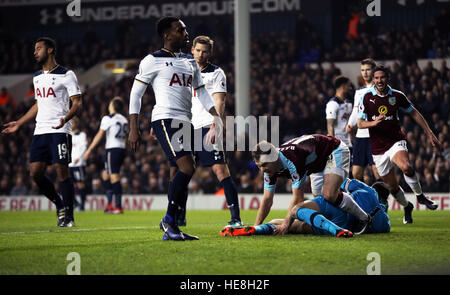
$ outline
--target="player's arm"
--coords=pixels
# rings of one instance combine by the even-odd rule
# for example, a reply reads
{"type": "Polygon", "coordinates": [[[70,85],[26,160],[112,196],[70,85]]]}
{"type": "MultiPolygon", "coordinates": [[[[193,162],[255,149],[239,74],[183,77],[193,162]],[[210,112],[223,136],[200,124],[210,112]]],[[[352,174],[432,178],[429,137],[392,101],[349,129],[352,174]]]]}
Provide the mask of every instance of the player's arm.
{"type": "Polygon", "coordinates": [[[365,110],[364,99],[364,95],[361,99],[359,106],[359,110],[357,123],[357,127],[360,129],[371,128],[376,126],[383,121],[385,116],[384,114],[380,114],[374,121],[368,121],[368,116],[365,110]]]}
{"type": "Polygon", "coordinates": [[[4,124],[5,129],[1,131],[4,134],[13,133],[17,131],[22,125],[28,122],[36,117],[38,110],[38,106],[37,101],[27,112],[27,113],[18,120],[14,121],[4,124]]]}
{"type": "Polygon", "coordinates": [[[264,189],[263,197],[257,213],[257,216],[254,225],[258,225],[262,224],[269,213],[273,203],[274,191],[270,190],[264,189]]]}
{"type": "Polygon", "coordinates": [[[139,115],[141,107],[142,100],[142,96],[143,96],[147,88],[147,84],[141,80],[135,79],[130,93],[129,116],[130,127],[130,131],[128,137],[128,141],[130,148],[133,152],[137,151],[140,144],[141,138],[139,127],[139,115]]]}
{"type": "Polygon", "coordinates": [[[78,94],[71,97],[70,98],[72,102],[72,105],[69,111],[66,115],[60,119],[60,122],[58,126],[51,127],[54,129],[59,129],[61,128],[74,117],[78,113],[81,108],[82,101],[81,96],[81,94],[78,94]]]}
{"type": "Polygon", "coordinates": [[[335,132],[334,127],[337,117],[338,105],[333,101],[331,101],[327,103],[326,108],[327,131],[327,134],[331,136],[335,136],[335,132]]]}
{"type": "Polygon", "coordinates": [[[434,148],[441,149],[442,145],[431,129],[426,121],[422,115],[416,108],[412,107],[412,109],[410,112],[411,117],[416,121],[418,125],[419,125],[423,128],[427,135],[431,143],[434,148]]]}
{"type": "Polygon", "coordinates": [[[334,127],[334,125],[336,120],[334,119],[327,119],[327,132],[329,136],[335,136],[334,127]]]}
{"type": "Polygon", "coordinates": [[[302,189],[300,188],[294,188],[293,187],[292,192],[293,197],[291,201],[286,215],[285,218],[280,226],[275,230],[274,234],[278,235],[282,235],[288,233],[289,228],[295,219],[295,216],[292,215],[292,210],[294,206],[304,201],[304,193],[302,189]]]}
{"type": "Polygon", "coordinates": [[[105,130],[99,129],[93,140],[86,151],[83,156],[84,160],[86,160],[88,159],[91,152],[95,149],[102,139],[105,134],[105,130]]]}
{"type": "Polygon", "coordinates": [[[354,98],[354,102],[351,115],[350,116],[348,122],[346,126],[346,131],[347,133],[351,133],[355,126],[357,126],[357,124],[359,100],[357,93],[356,91],[354,98]]]}
{"type": "Polygon", "coordinates": [[[214,93],[213,96],[215,103],[215,108],[222,120],[224,120],[225,110],[225,105],[226,93],[219,92],[221,93],[214,93]]]}

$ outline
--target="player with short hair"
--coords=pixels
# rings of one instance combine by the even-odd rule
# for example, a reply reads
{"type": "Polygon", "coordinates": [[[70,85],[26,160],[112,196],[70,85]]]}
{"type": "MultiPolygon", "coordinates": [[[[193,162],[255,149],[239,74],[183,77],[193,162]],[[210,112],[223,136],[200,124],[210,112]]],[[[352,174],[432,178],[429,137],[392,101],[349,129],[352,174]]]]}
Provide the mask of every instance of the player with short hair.
{"type": "MultiPolygon", "coordinates": [[[[207,36],[197,36],[193,41],[193,45],[191,49],[191,53],[199,66],[205,87],[209,94],[214,98],[216,109],[221,117],[224,118],[226,93],[227,93],[225,72],[219,67],[209,62],[209,59],[212,54],[213,50],[214,41],[207,36]]],[[[197,162],[204,167],[211,167],[214,173],[223,187],[226,199],[231,215],[231,220],[227,226],[243,226],[240,215],[238,195],[236,186],[231,176],[225,160],[225,154],[220,142],[217,142],[213,145],[211,150],[207,150],[203,145],[200,151],[195,150],[195,157],[197,162]]],[[[196,91],[194,91],[192,101],[192,123],[194,127],[194,133],[204,140],[209,131],[214,119],[212,115],[204,108],[199,99],[196,91]]],[[[184,203],[179,216],[179,225],[186,225],[186,203],[184,203]]],[[[171,175],[176,174],[171,171],[171,175]]],[[[176,167],[170,168],[176,170],[176,167]]]]}
{"type": "Polygon", "coordinates": [[[346,127],[346,132],[350,134],[355,127],[357,130],[353,144],[352,161],[352,174],[354,178],[362,181],[364,177],[364,170],[367,165],[370,166],[375,179],[380,179],[375,165],[373,160],[368,129],[361,129],[357,128],[357,117],[359,110],[359,105],[362,95],[372,87],[372,72],[376,65],[375,60],[368,58],[361,61],[360,67],[361,75],[364,81],[365,85],[355,92],[354,99],[353,109],[346,127]]]}
{"type": "Polygon", "coordinates": [[[35,43],[34,55],[37,63],[43,68],[35,73],[33,80],[36,103],[29,109],[27,113],[18,120],[6,124],[2,134],[14,133],[24,124],[35,118],[36,124],[30,149],[30,174],[42,193],[56,205],[58,220],[57,224],[61,227],[71,227],[75,226],[73,211],[74,189],[69,173],[68,165],[71,161],[71,132],[72,126],[70,121],[77,113],[81,106],[81,91],[73,71],[59,65],[56,61],[56,43],[51,37],[41,37],[35,43]],[[62,197],[62,201],[53,184],[45,174],[48,165],[54,165],[62,197]]]}
{"type": "Polygon", "coordinates": [[[105,151],[105,169],[102,173],[102,178],[106,186],[107,206],[104,213],[123,214],[122,201],[122,190],[120,169],[126,154],[126,141],[129,131],[129,126],[127,118],[122,114],[124,111],[124,103],[121,97],[114,97],[109,104],[108,109],[109,115],[104,116],[101,121],[99,131],[98,131],[84,155],[84,159],[87,160],[90,154],[100,142],[104,136],[106,136],[105,151]],[[114,208],[112,205],[113,195],[114,197],[114,208]]]}
{"type": "Polygon", "coordinates": [[[83,157],[83,155],[87,148],[87,137],[85,132],[81,131],[80,126],[80,121],[78,117],[74,117],[72,120],[72,152],[71,156],[72,162],[69,164],[70,174],[80,195],[80,203],[78,204],[80,212],[85,210],[86,193],[85,182],[85,170],[86,162],[83,157]]]}
{"type": "Polygon", "coordinates": [[[379,174],[383,180],[389,187],[393,196],[404,208],[405,214],[403,223],[413,223],[412,212],[414,205],[406,200],[403,190],[399,185],[395,174],[394,165],[401,169],[404,175],[405,180],[417,197],[418,202],[425,205],[429,209],[434,210],[438,208],[433,202],[424,196],[417,174],[412,166],[408,157],[408,152],[406,138],[404,133],[401,129],[399,118],[399,111],[410,114],[413,119],[423,128],[431,142],[433,148],[441,148],[441,144],[432,131],[423,117],[420,113],[403,93],[388,86],[389,73],[388,69],[382,66],[377,66],[373,71],[373,85],[362,97],[359,105],[358,124],[358,128],[369,128],[371,146],[374,160],[379,174]]]}
{"type": "Polygon", "coordinates": [[[338,208],[355,215],[360,221],[361,228],[356,233],[363,233],[370,225],[371,219],[370,215],[363,211],[347,193],[339,191],[340,184],[348,177],[350,161],[350,152],[347,146],[337,138],[318,134],[313,134],[295,138],[281,145],[278,149],[266,140],[258,143],[252,154],[255,163],[264,173],[264,194],[254,225],[261,225],[268,214],[272,205],[276,185],[277,177],[291,178],[292,182],[292,188],[293,198],[290,204],[287,216],[277,230],[280,235],[288,232],[290,217],[290,212],[293,207],[304,200],[300,187],[304,184],[311,173],[323,172],[323,184],[321,192],[323,198],[338,208]]]}
{"type": "MultiPolygon", "coordinates": [[[[301,234],[332,235],[339,238],[344,237],[353,237],[353,231],[359,227],[356,217],[336,207],[320,196],[310,200],[305,201],[293,207],[290,213],[290,224],[288,232],[291,234],[301,234]]],[[[354,179],[352,180],[347,178],[341,185],[341,190],[347,192],[362,209],[367,213],[372,216],[372,221],[370,226],[364,233],[386,233],[390,232],[390,221],[385,203],[389,195],[389,191],[383,183],[379,182],[370,187],[364,183],[354,179]]],[[[255,226],[226,229],[221,230],[221,236],[271,235],[277,233],[276,229],[282,224],[283,219],[275,219],[267,223],[255,226]]]]}
{"type": "Polygon", "coordinates": [[[174,240],[178,241],[191,240],[198,240],[198,237],[181,232],[178,226],[178,207],[182,206],[187,195],[188,185],[195,171],[195,165],[193,157],[191,140],[193,132],[193,127],[191,123],[192,88],[198,93],[199,100],[203,106],[215,118],[206,139],[208,143],[214,144],[216,139],[220,139],[223,128],[223,124],[215,108],[215,103],[205,88],[202,78],[200,69],[196,61],[191,57],[181,52],[182,48],[186,47],[189,41],[186,26],[181,20],[175,17],[162,17],[157,24],[157,32],[164,42],[163,48],[146,56],[141,62],[130,93],[130,131],[129,138],[130,148],[135,152],[139,146],[140,136],[138,121],[138,117],[140,110],[142,97],[148,85],[152,85],[155,95],[156,103],[152,112],[151,125],[155,134],[169,161],[176,164],[178,170],[170,180],[168,191],[168,206],[166,214],[160,223],[160,228],[164,231],[163,240],[174,240]]]}

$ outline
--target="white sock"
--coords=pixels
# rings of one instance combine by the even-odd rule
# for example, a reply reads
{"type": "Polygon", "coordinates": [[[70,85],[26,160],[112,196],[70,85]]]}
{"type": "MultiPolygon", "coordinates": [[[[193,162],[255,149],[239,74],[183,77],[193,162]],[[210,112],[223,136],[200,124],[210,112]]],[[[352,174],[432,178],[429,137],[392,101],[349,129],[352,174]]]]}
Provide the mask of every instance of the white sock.
{"type": "Polygon", "coordinates": [[[405,197],[403,189],[399,186],[399,190],[394,194],[391,192],[394,197],[398,202],[400,204],[404,207],[406,207],[408,204],[408,202],[405,197]]]}
{"type": "Polygon", "coordinates": [[[415,194],[416,195],[420,195],[422,194],[422,190],[416,171],[412,177],[410,177],[404,174],[404,178],[406,182],[410,187],[411,189],[415,194]]]}
{"type": "Polygon", "coordinates": [[[363,221],[367,221],[368,219],[368,214],[363,210],[361,208],[348,193],[343,192],[343,198],[341,203],[340,203],[338,207],[343,210],[349,213],[354,215],[359,219],[363,221]]]}

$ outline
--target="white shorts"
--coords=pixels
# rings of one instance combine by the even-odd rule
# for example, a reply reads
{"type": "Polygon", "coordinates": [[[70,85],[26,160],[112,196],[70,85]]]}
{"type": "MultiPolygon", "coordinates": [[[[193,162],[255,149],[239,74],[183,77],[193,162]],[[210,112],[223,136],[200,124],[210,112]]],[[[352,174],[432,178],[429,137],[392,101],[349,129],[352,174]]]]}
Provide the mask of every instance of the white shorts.
{"type": "Polygon", "coordinates": [[[373,159],[377,169],[380,176],[384,176],[387,175],[394,166],[392,159],[396,153],[400,151],[404,151],[408,152],[406,140],[403,140],[396,142],[392,147],[383,154],[379,155],[373,155],[373,159]]]}
{"type": "Polygon", "coordinates": [[[348,147],[342,140],[340,146],[337,148],[329,155],[327,163],[325,168],[322,172],[314,173],[310,175],[311,189],[313,195],[316,196],[320,195],[322,190],[323,180],[325,174],[336,174],[340,176],[345,180],[349,176],[350,162],[350,151],[348,147]]]}

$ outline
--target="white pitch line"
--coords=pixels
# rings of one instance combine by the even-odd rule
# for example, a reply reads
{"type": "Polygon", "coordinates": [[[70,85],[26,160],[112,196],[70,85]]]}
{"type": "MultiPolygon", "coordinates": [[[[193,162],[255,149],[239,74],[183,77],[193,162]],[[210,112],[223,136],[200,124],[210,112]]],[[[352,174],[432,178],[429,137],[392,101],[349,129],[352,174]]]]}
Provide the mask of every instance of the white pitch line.
{"type": "Polygon", "coordinates": [[[146,226],[142,227],[126,227],[104,228],[97,228],[73,229],[51,230],[30,231],[26,232],[1,232],[0,234],[4,235],[25,234],[31,234],[50,233],[71,232],[81,232],[100,231],[104,231],[125,230],[147,229],[155,228],[158,226],[146,226]]]}

